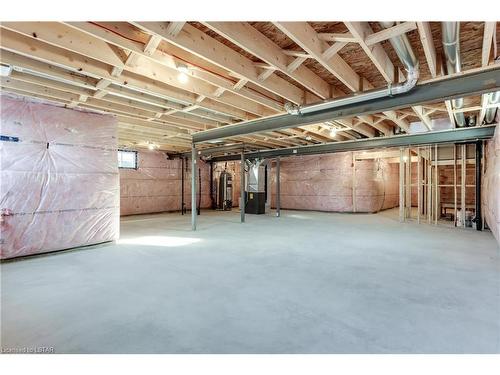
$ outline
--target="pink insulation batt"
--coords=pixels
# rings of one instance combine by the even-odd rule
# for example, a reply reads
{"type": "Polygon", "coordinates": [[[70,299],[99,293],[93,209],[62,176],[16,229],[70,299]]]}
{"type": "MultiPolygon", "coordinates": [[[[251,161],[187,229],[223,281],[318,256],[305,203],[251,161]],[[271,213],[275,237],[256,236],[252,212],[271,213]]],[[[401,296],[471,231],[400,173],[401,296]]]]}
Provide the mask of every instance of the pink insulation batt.
{"type": "MultiPolygon", "coordinates": [[[[280,165],[281,191],[281,208],[286,209],[313,210],[339,212],[353,212],[353,182],[355,186],[356,212],[375,212],[397,206],[399,193],[398,189],[399,179],[398,165],[388,163],[386,160],[364,160],[356,162],[356,172],[354,177],[354,171],[351,152],[340,153],[283,158],[280,165]]],[[[274,163],[271,173],[271,205],[275,208],[276,200],[276,172],[274,163]]]]}
{"type": "Polygon", "coordinates": [[[494,138],[488,141],[485,151],[486,157],[486,170],[483,178],[482,193],[483,214],[486,221],[497,241],[500,245],[500,135],[499,126],[497,125],[494,138]]]}
{"type": "MultiPolygon", "coordinates": [[[[182,161],[178,159],[169,160],[164,152],[156,151],[139,151],[137,157],[137,170],[131,169],[120,169],[121,216],[136,214],[154,213],[170,211],[181,211],[181,194],[182,178],[181,169],[182,161]]],[[[201,174],[201,208],[207,208],[211,207],[209,178],[210,168],[209,164],[201,161],[197,164],[201,174]]],[[[191,164],[190,159],[184,164],[186,168],[184,178],[184,200],[188,210],[191,206],[191,164]]],[[[197,187],[200,180],[197,179],[197,187]]]]}
{"type": "Polygon", "coordinates": [[[0,232],[1,259],[41,253],[115,240],[119,237],[119,184],[116,147],[116,122],[114,117],[62,108],[49,104],[2,95],[0,99],[1,119],[0,135],[19,138],[0,142],[1,176],[0,207],[1,211],[0,232]]]}

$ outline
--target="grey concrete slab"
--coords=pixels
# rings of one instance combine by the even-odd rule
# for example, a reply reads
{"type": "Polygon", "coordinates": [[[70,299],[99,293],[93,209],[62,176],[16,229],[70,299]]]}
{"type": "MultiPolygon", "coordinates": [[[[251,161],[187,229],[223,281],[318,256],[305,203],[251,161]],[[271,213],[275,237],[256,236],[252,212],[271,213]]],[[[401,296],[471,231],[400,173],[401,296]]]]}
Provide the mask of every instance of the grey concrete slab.
{"type": "Polygon", "coordinates": [[[122,237],[119,242],[1,264],[1,344],[3,348],[52,347],[57,353],[500,353],[500,250],[491,233],[397,222],[390,211],[376,215],[282,211],[282,217],[247,215],[247,222],[241,225],[238,212],[204,212],[199,218],[198,231],[190,232],[190,215],[166,214],[127,217],[122,220],[122,237]]]}

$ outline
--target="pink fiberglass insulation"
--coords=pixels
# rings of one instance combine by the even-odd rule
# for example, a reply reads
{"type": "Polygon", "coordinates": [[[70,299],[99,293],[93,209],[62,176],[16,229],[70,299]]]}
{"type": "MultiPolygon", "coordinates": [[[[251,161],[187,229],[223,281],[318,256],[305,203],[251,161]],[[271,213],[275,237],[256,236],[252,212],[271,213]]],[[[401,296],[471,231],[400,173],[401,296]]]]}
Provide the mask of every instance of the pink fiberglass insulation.
{"type": "MultiPolygon", "coordinates": [[[[137,157],[137,170],[131,169],[120,169],[120,192],[121,212],[122,216],[128,215],[174,211],[181,211],[182,193],[182,161],[178,159],[168,159],[165,153],[158,151],[139,151],[137,157]]],[[[210,165],[201,161],[197,164],[201,174],[201,208],[207,208],[211,206],[209,189],[210,165]]],[[[187,209],[191,209],[191,164],[190,159],[185,162],[184,187],[184,199],[187,209]]],[[[197,189],[199,185],[199,178],[197,178],[197,189]]]]}
{"type": "Polygon", "coordinates": [[[119,185],[116,150],[116,122],[114,117],[62,108],[51,104],[2,95],[0,99],[2,141],[0,141],[1,169],[0,216],[0,255],[2,259],[41,253],[115,240],[119,237],[119,185]]]}
{"type": "MultiPolygon", "coordinates": [[[[391,164],[384,160],[364,160],[356,162],[356,170],[354,175],[351,152],[342,153],[282,158],[281,161],[281,208],[288,209],[311,210],[341,212],[353,212],[353,190],[355,194],[356,212],[374,212],[398,206],[398,179],[399,173],[397,164],[391,164]]],[[[271,171],[271,206],[275,208],[276,200],[276,173],[274,164],[271,171]]]]}
{"type": "Polygon", "coordinates": [[[486,170],[483,178],[482,193],[483,215],[489,227],[500,245],[500,135],[499,128],[497,125],[494,138],[488,141],[487,140],[486,155],[486,170]]]}

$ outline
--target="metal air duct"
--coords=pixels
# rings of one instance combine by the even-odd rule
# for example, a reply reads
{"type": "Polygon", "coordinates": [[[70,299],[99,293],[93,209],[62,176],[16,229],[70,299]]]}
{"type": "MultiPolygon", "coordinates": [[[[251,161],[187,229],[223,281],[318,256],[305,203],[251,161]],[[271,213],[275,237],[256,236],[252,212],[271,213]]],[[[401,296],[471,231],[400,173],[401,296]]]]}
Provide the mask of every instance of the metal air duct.
{"type": "MultiPolygon", "coordinates": [[[[460,26],[459,22],[442,22],[442,44],[445,57],[447,74],[452,74],[461,72],[461,64],[459,40],[460,26]]],[[[465,126],[465,117],[463,112],[453,112],[457,127],[461,127],[465,126]]],[[[451,100],[452,104],[453,110],[459,110],[463,108],[463,98],[460,98],[451,100]]]]}
{"type": "Polygon", "coordinates": [[[299,106],[288,102],[285,106],[286,111],[290,114],[295,115],[305,114],[327,110],[351,104],[365,102],[389,96],[394,96],[406,93],[412,89],[417,83],[419,77],[418,62],[415,58],[411,49],[411,47],[408,42],[410,56],[404,56],[406,60],[405,65],[407,76],[405,82],[397,84],[390,84],[385,88],[372,90],[356,93],[337,99],[330,100],[303,106],[299,106]]]}

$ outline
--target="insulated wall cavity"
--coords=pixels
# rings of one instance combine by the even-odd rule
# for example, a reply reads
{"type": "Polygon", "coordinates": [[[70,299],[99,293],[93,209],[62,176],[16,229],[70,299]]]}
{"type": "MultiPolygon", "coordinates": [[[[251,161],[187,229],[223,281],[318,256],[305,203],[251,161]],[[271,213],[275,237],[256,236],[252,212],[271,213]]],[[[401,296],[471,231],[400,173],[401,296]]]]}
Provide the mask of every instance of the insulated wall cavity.
{"type": "Polygon", "coordinates": [[[483,179],[482,199],[483,207],[483,213],[485,220],[500,245],[500,139],[499,128],[497,125],[494,138],[488,141],[487,141],[485,150],[486,158],[486,167],[483,179]]]}
{"type": "MultiPolygon", "coordinates": [[[[121,216],[125,215],[180,211],[182,203],[182,159],[168,159],[165,153],[158,151],[139,151],[137,155],[137,169],[120,169],[120,190],[121,216]]],[[[210,194],[210,164],[199,161],[198,166],[200,174],[198,174],[196,183],[198,190],[201,176],[201,208],[207,208],[211,207],[210,194]]],[[[186,209],[191,209],[191,159],[184,159],[184,201],[186,209]]]]}
{"type": "Polygon", "coordinates": [[[2,95],[0,108],[1,112],[0,147],[1,179],[0,202],[1,211],[0,234],[1,259],[10,258],[94,244],[118,239],[119,233],[119,185],[116,150],[116,121],[113,117],[63,108],[46,103],[2,95]]]}
{"type": "MultiPolygon", "coordinates": [[[[376,212],[397,206],[399,194],[398,185],[399,172],[397,166],[383,159],[373,159],[353,161],[353,152],[293,157],[281,159],[280,186],[281,208],[286,209],[312,210],[338,212],[376,212]]],[[[271,206],[276,207],[276,164],[273,163],[270,176],[271,186],[271,206]]]]}

